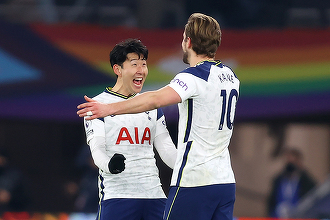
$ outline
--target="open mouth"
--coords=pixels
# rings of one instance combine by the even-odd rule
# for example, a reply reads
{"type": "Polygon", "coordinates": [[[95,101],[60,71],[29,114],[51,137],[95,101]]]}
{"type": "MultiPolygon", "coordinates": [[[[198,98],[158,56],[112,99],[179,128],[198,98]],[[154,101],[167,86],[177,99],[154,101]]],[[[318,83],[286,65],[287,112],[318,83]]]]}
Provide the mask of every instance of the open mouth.
{"type": "Polygon", "coordinates": [[[137,79],[133,79],[133,83],[136,85],[141,85],[142,83],[142,79],[144,78],[135,78],[137,79]]]}

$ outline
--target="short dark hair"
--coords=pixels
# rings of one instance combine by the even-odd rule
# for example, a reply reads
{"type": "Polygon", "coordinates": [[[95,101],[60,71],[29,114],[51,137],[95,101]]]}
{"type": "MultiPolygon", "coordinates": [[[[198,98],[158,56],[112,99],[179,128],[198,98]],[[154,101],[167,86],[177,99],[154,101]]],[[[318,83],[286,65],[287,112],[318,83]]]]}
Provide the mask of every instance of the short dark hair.
{"type": "Polygon", "coordinates": [[[122,64],[126,61],[128,53],[136,53],[139,57],[140,58],[147,60],[148,56],[148,50],[147,48],[140,40],[136,39],[128,39],[124,41],[117,44],[116,45],[109,54],[111,67],[112,67],[116,64],[122,66],[122,64]]]}

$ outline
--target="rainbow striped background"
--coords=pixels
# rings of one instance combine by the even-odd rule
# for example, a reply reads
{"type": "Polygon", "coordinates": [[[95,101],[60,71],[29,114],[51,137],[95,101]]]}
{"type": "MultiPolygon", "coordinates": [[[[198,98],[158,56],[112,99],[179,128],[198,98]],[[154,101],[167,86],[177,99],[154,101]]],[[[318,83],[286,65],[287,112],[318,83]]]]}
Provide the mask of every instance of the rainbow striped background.
{"type": "MultiPolygon", "coordinates": [[[[241,82],[240,96],[236,116],[237,120],[269,120],[316,117],[321,116],[329,117],[330,109],[330,29],[280,29],[278,30],[223,30],[222,43],[215,57],[232,68],[241,82]]],[[[66,96],[79,97],[74,105],[79,104],[84,94],[92,96],[103,90],[105,86],[112,86],[115,79],[109,64],[109,52],[115,44],[127,38],[138,38],[149,48],[149,57],[148,61],[149,73],[145,86],[145,90],[158,88],[168,83],[176,73],[186,67],[181,60],[181,52],[182,30],[164,30],[132,29],[81,24],[59,24],[55,25],[35,24],[29,24],[26,28],[42,42],[41,47],[45,44],[63,54],[61,59],[69,57],[95,71],[88,74],[81,74],[72,68],[72,76],[71,85],[66,85],[63,90],[66,96]]],[[[32,68],[37,77],[36,81],[42,79],[44,75],[51,74],[54,79],[59,72],[52,73],[44,68],[33,63],[32,68]]],[[[67,71],[72,67],[63,62],[62,69],[67,71]]],[[[57,62],[56,67],[63,61],[57,62]]],[[[16,57],[19,61],[23,57],[16,57]]],[[[27,52],[33,53],[30,48],[27,52]]],[[[43,50],[37,50],[36,54],[43,50]]],[[[60,59],[57,55],[54,59],[60,59]]],[[[73,113],[70,117],[76,117],[73,113]]]]}

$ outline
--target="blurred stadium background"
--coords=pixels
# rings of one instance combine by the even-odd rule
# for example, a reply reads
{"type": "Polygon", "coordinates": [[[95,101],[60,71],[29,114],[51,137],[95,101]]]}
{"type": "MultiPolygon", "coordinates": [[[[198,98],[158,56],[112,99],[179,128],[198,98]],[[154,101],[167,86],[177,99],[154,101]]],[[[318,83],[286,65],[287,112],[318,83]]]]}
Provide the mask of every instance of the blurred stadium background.
{"type": "MultiPolygon", "coordinates": [[[[118,0],[0,0],[0,148],[8,151],[12,162],[27,177],[31,199],[25,211],[32,214],[7,213],[3,218],[12,219],[66,219],[88,219],[88,215],[72,216],[78,211],[75,207],[76,194],[68,189],[70,183],[79,183],[84,171],[77,164],[77,158],[82,149],[87,149],[82,122],[76,115],[76,106],[84,101],[83,95],[93,96],[114,83],[115,79],[108,61],[109,52],[116,43],[127,38],[139,38],[149,49],[149,74],[144,90],[156,89],[168,83],[175,73],[186,67],[181,60],[181,44],[183,27],[191,12],[201,12],[215,17],[221,25],[223,34],[222,42],[216,57],[232,68],[241,81],[240,99],[238,103],[234,133],[230,147],[232,162],[237,181],[237,197],[234,215],[239,218],[266,218],[266,200],[269,193],[272,179],[283,167],[282,153],[285,147],[290,146],[300,149],[304,153],[306,167],[319,184],[304,200],[298,209],[295,218],[330,218],[330,25],[330,2],[323,0],[248,0],[218,1],[204,0],[202,5],[198,0],[118,0]]],[[[176,142],[177,110],[175,105],[164,109],[171,135],[176,142]]],[[[165,192],[167,191],[171,172],[163,163],[157,160],[165,192]]]]}

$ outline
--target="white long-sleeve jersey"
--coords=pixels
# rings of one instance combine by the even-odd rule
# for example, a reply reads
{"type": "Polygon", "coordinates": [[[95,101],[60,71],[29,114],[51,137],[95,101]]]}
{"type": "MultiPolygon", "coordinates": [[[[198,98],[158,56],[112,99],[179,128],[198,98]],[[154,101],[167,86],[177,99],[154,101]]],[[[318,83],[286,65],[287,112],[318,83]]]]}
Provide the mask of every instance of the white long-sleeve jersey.
{"type": "Polygon", "coordinates": [[[182,102],[178,104],[180,117],[179,118],[178,153],[176,163],[173,171],[171,185],[175,186],[190,187],[210,185],[214,184],[235,183],[228,147],[232,134],[236,103],[239,95],[239,86],[240,82],[231,69],[224,65],[219,61],[204,61],[193,67],[188,68],[176,75],[169,85],[172,88],[180,95],[182,102]]]}
{"type": "MultiPolygon", "coordinates": [[[[89,144],[94,162],[99,167],[99,190],[101,199],[122,198],[166,198],[162,189],[159,176],[159,172],[154,157],[153,144],[162,159],[169,167],[173,168],[176,158],[176,149],[170,137],[166,127],[165,118],[162,111],[159,109],[143,113],[109,116],[88,121],[84,119],[87,142],[89,144]],[[125,164],[125,170],[118,174],[110,174],[108,164],[111,158],[116,153],[122,154],[126,157],[125,164]]],[[[105,103],[111,103],[121,101],[129,98],[118,93],[111,91],[111,88],[107,88],[104,92],[93,98],[96,100],[105,103]]]]}

